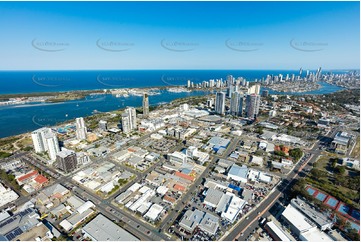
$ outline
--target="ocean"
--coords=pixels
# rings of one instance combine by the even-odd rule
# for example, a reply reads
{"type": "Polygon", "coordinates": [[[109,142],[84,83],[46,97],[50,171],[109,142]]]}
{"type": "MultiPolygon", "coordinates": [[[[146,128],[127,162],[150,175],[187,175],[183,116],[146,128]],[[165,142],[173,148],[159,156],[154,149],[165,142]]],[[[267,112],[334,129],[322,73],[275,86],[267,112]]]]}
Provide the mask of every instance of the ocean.
{"type": "MultiPolygon", "coordinates": [[[[227,74],[236,77],[242,76],[249,81],[253,81],[269,75],[288,74],[298,74],[298,71],[266,70],[257,71],[249,70],[153,70],[143,70],[141,71],[22,71],[18,72],[12,71],[0,71],[0,94],[8,94],[42,92],[54,92],[76,90],[88,90],[122,88],[133,88],[163,86],[171,86],[186,85],[188,79],[198,84],[204,80],[226,78],[227,74]]],[[[117,98],[109,94],[104,95],[92,95],[80,100],[69,101],[58,103],[41,103],[7,106],[0,106],[0,138],[19,134],[37,129],[44,126],[49,126],[79,117],[85,117],[93,114],[94,110],[101,112],[105,112],[112,111],[130,106],[138,107],[142,105],[142,97],[137,96],[133,96],[117,98]]],[[[207,91],[197,91],[177,93],[161,90],[161,94],[149,97],[150,105],[156,105],[161,103],[170,102],[175,99],[184,97],[206,95],[210,93],[207,91]]],[[[302,94],[322,94],[334,92],[343,89],[326,83],[321,83],[322,87],[321,89],[302,94]]],[[[277,92],[270,90],[270,94],[277,94],[277,92]]],[[[292,96],[296,93],[288,93],[292,96]]]]}
{"type": "MultiPolygon", "coordinates": [[[[188,80],[199,83],[205,80],[222,78],[226,80],[227,75],[232,75],[235,77],[243,77],[252,82],[256,79],[260,79],[264,78],[268,75],[276,75],[283,74],[284,78],[288,73],[291,77],[292,74],[298,75],[300,71],[278,70],[145,70],[105,71],[97,71],[94,70],[90,71],[0,71],[0,94],[32,93],[35,92],[52,92],[78,90],[110,89],[115,88],[131,88],[161,86],[186,85],[188,80]]],[[[341,71],[332,73],[345,73],[341,71]]]]}

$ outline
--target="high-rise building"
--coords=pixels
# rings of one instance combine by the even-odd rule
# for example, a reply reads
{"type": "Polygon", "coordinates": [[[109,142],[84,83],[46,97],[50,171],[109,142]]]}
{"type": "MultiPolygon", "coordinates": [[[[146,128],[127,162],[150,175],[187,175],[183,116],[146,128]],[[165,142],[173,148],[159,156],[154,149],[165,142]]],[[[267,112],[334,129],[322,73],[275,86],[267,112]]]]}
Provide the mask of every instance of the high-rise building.
{"type": "Polygon", "coordinates": [[[129,118],[130,128],[131,130],[135,130],[137,127],[137,122],[136,111],[134,107],[127,107],[125,110],[125,112],[129,114],[129,118]]]}
{"type": "Polygon", "coordinates": [[[34,131],[31,134],[34,146],[35,152],[39,153],[47,151],[50,158],[53,162],[56,158],[56,153],[59,152],[60,148],[59,147],[59,143],[56,134],[54,134],[50,128],[48,128],[44,127],[34,131]]]}
{"type": "Polygon", "coordinates": [[[227,90],[228,91],[227,95],[228,93],[228,98],[231,98],[233,93],[237,90],[238,90],[238,87],[234,85],[230,85],[227,90]]]}
{"type": "Polygon", "coordinates": [[[254,85],[249,88],[248,89],[248,94],[254,94],[259,95],[260,93],[260,89],[261,85],[259,84],[255,84],[257,85],[254,85]]]}
{"type": "Polygon", "coordinates": [[[260,96],[256,94],[248,94],[246,98],[246,107],[245,111],[246,115],[247,118],[254,119],[256,118],[259,112],[260,102],[260,96]]]}
{"type": "Polygon", "coordinates": [[[242,82],[242,86],[246,86],[246,79],[243,79],[242,82]]]}
{"type": "Polygon", "coordinates": [[[233,84],[234,78],[232,75],[228,75],[226,80],[227,86],[228,87],[233,84]]]}
{"type": "Polygon", "coordinates": [[[143,117],[148,117],[149,115],[149,99],[148,94],[145,93],[143,96],[143,117]]]}
{"type": "Polygon", "coordinates": [[[291,80],[292,82],[295,81],[295,74],[292,74],[291,80]]]}
{"type": "Polygon", "coordinates": [[[74,171],[76,168],[77,170],[78,164],[76,154],[74,151],[66,149],[63,148],[56,156],[56,164],[58,168],[66,173],[68,173],[74,171]]]}
{"type": "Polygon", "coordinates": [[[319,67],[316,73],[316,80],[319,80],[320,76],[321,78],[321,74],[322,70],[321,67],[319,67]]]}
{"type": "Polygon", "coordinates": [[[225,111],[225,98],[226,94],[223,92],[218,92],[217,91],[216,96],[215,111],[217,114],[224,115],[225,111]]]}
{"type": "Polygon", "coordinates": [[[210,79],[209,81],[209,85],[210,87],[214,87],[215,85],[215,80],[214,79],[210,79]]]}
{"type": "Polygon", "coordinates": [[[191,81],[189,79],[187,82],[187,88],[190,88],[191,86],[191,81]]]}
{"type": "Polygon", "coordinates": [[[234,92],[232,95],[230,103],[230,111],[231,115],[238,116],[242,116],[243,104],[243,94],[242,94],[238,92],[234,92]]]}
{"type": "Polygon", "coordinates": [[[289,74],[286,74],[286,81],[289,81],[290,77],[289,79],[289,74]]]}
{"type": "Polygon", "coordinates": [[[59,143],[57,137],[54,133],[49,133],[45,135],[45,138],[48,149],[48,154],[51,160],[54,161],[56,160],[56,155],[60,150],[59,143]]]}
{"type": "Polygon", "coordinates": [[[84,119],[81,116],[80,118],[76,118],[76,138],[79,140],[83,140],[87,139],[87,129],[85,125],[84,119]]]}
{"type": "Polygon", "coordinates": [[[99,129],[106,131],[107,131],[108,127],[107,126],[107,121],[101,120],[100,120],[98,125],[99,129]]]}
{"type": "Polygon", "coordinates": [[[45,135],[48,133],[51,133],[51,129],[46,127],[43,127],[32,132],[31,136],[33,141],[34,148],[36,153],[40,153],[48,150],[47,144],[45,139],[45,135]]]}
{"type": "Polygon", "coordinates": [[[122,119],[121,123],[122,125],[122,129],[123,133],[129,133],[131,130],[131,123],[130,116],[128,112],[123,112],[122,115],[122,119]]]}

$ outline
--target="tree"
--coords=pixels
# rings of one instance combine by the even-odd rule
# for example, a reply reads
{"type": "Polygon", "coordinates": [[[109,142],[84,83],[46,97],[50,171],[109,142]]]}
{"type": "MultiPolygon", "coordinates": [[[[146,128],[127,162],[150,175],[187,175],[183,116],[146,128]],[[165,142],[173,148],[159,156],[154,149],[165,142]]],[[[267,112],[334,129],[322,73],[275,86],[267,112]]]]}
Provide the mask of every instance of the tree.
{"type": "Polygon", "coordinates": [[[285,157],[287,155],[282,151],[275,150],[274,153],[279,156],[285,157]]]}
{"type": "Polygon", "coordinates": [[[344,166],[337,166],[335,169],[335,173],[341,174],[341,175],[345,173],[346,170],[344,166]]]}
{"type": "Polygon", "coordinates": [[[263,127],[260,126],[256,128],[258,129],[255,130],[255,133],[257,133],[261,135],[265,132],[263,132],[263,127]]]}
{"type": "Polygon", "coordinates": [[[336,224],[337,224],[339,228],[343,230],[343,229],[346,225],[346,220],[338,216],[337,215],[336,224]]]}
{"type": "Polygon", "coordinates": [[[353,241],[360,241],[360,236],[357,230],[353,228],[352,228],[350,229],[346,232],[346,235],[353,241]]]}
{"type": "Polygon", "coordinates": [[[336,168],[337,160],[339,159],[335,158],[331,158],[330,160],[331,166],[333,169],[336,168]]]}
{"type": "Polygon", "coordinates": [[[0,152],[0,158],[6,158],[12,155],[11,153],[4,152],[0,152]]]}
{"type": "Polygon", "coordinates": [[[289,154],[293,159],[297,161],[298,160],[302,157],[303,153],[303,151],[299,148],[294,148],[296,149],[291,149],[289,152],[289,154]]]}

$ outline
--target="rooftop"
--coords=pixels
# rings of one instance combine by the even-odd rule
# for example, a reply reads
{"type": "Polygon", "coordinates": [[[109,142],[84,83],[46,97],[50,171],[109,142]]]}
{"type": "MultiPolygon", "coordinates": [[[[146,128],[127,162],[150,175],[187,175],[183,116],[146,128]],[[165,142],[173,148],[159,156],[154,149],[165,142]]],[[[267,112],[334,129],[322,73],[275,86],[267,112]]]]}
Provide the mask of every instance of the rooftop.
{"type": "Polygon", "coordinates": [[[60,158],[65,158],[71,155],[75,154],[75,153],[74,151],[62,148],[62,150],[56,154],[58,155],[56,156],[62,157],[60,158]]]}
{"type": "Polygon", "coordinates": [[[54,184],[56,185],[53,185],[47,188],[42,191],[46,196],[50,197],[57,194],[63,194],[69,192],[69,190],[63,186],[59,184],[54,184]]]}
{"type": "Polygon", "coordinates": [[[188,210],[186,211],[181,220],[179,223],[180,226],[187,230],[191,232],[197,227],[204,216],[205,213],[197,209],[193,210],[195,211],[188,210]]]}
{"type": "Polygon", "coordinates": [[[319,212],[311,207],[308,203],[297,197],[291,200],[291,205],[296,208],[302,212],[310,219],[320,227],[321,227],[324,225],[332,223],[332,221],[326,216],[322,213],[319,212]]]}
{"type": "Polygon", "coordinates": [[[136,237],[132,235],[119,226],[114,223],[103,215],[99,213],[99,215],[84,226],[82,230],[93,238],[98,241],[140,241],[136,237]]]}
{"type": "Polygon", "coordinates": [[[219,221],[218,217],[215,216],[209,213],[206,213],[199,225],[199,228],[205,232],[206,232],[209,234],[213,235],[217,232],[219,225],[218,221],[219,221]]]}
{"type": "Polygon", "coordinates": [[[228,139],[226,139],[216,136],[213,137],[207,142],[211,145],[215,146],[224,147],[224,148],[227,147],[230,142],[230,140],[228,139]]]}
{"type": "Polygon", "coordinates": [[[228,173],[230,175],[241,177],[247,179],[248,170],[247,166],[243,165],[241,167],[235,164],[233,164],[228,173]]]}
{"type": "Polygon", "coordinates": [[[217,206],[218,202],[219,203],[221,196],[222,198],[223,192],[220,191],[215,189],[210,188],[207,190],[207,194],[204,200],[204,202],[209,204],[210,205],[217,206]]]}
{"type": "Polygon", "coordinates": [[[308,231],[301,233],[300,238],[301,240],[305,241],[319,241],[317,242],[326,241],[333,241],[333,240],[330,236],[316,228],[315,228],[308,231]]]}
{"type": "Polygon", "coordinates": [[[283,230],[278,227],[273,221],[271,221],[266,224],[278,237],[279,237],[281,241],[290,241],[290,240],[283,230]]]}
{"type": "Polygon", "coordinates": [[[291,223],[293,224],[293,226],[297,228],[300,232],[309,230],[314,227],[316,226],[299,211],[290,204],[289,204],[283,212],[282,215],[285,218],[291,223]]]}

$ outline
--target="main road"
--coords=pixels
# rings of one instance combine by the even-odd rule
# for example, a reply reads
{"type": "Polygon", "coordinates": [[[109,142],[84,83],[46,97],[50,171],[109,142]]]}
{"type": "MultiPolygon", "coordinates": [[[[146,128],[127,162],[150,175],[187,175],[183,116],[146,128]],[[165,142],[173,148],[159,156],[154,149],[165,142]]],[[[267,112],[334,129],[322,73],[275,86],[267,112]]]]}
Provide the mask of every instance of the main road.
{"type": "Polygon", "coordinates": [[[245,240],[252,231],[258,226],[258,222],[259,218],[263,216],[276,202],[282,194],[286,194],[292,187],[297,178],[300,174],[303,169],[309,164],[314,163],[318,158],[321,153],[318,149],[319,145],[319,140],[308,153],[312,154],[307,161],[300,161],[288,175],[275,189],[272,193],[261,202],[259,206],[255,209],[246,217],[242,218],[241,222],[223,236],[222,240],[226,241],[241,240],[245,240]]]}

